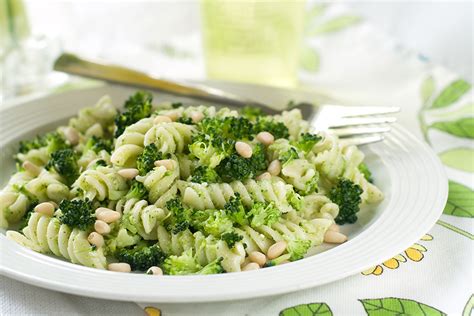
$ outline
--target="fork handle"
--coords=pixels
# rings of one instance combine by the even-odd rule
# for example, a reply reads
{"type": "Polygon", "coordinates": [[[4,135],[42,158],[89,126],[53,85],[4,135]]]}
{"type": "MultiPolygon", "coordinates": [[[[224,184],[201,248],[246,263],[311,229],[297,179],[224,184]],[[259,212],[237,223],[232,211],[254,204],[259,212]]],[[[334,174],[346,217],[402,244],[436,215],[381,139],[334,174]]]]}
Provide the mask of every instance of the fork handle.
{"type": "Polygon", "coordinates": [[[238,107],[248,106],[248,105],[260,107],[266,114],[276,114],[277,111],[262,103],[207,86],[199,85],[193,85],[175,82],[151,76],[145,73],[124,67],[96,60],[92,61],[69,53],[62,53],[54,63],[54,69],[58,71],[90,78],[103,80],[124,85],[158,90],[175,95],[204,100],[219,103],[223,105],[232,105],[238,107]]]}

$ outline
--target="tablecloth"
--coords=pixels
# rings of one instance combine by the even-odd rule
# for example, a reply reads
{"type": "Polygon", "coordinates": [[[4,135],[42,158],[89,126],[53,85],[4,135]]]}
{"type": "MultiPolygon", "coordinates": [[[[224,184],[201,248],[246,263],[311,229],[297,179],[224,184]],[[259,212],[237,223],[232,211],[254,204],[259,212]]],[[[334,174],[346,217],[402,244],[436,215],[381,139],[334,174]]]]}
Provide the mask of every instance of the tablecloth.
{"type": "MultiPolygon", "coordinates": [[[[308,12],[307,27],[301,63],[300,81],[302,85],[326,94],[347,104],[397,105],[403,108],[398,120],[414,134],[430,144],[445,165],[449,180],[449,198],[443,214],[435,226],[408,249],[361,273],[327,285],[294,293],[260,299],[207,304],[138,304],[91,299],[39,289],[1,276],[1,289],[0,308],[3,315],[35,314],[88,315],[140,315],[145,311],[152,315],[161,311],[162,315],[416,315],[471,315],[474,307],[473,284],[473,266],[474,166],[474,105],[471,84],[447,69],[431,63],[427,57],[405,49],[361,18],[350,13],[343,6],[315,4],[308,12]]],[[[199,45],[199,35],[195,33],[179,39],[168,41],[152,52],[154,64],[159,66],[159,73],[184,78],[200,78],[204,76],[202,55],[199,45]]],[[[136,63],[136,68],[147,67],[146,63],[136,63]]],[[[59,90],[74,88],[74,83],[59,90]]],[[[136,57],[144,52],[135,51],[136,57]]],[[[133,59],[129,51],[128,60],[133,59]]]]}

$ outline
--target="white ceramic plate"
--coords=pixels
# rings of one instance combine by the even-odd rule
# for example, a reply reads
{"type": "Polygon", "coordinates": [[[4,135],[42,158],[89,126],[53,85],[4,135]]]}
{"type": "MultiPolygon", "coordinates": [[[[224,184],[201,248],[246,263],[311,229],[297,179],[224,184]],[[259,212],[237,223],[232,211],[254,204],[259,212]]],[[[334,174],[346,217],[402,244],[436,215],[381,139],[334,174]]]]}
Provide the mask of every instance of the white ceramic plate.
{"type": "MultiPolygon", "coordinates": [[[[0,272],[9,277],[38,286],[69,293],[108,299],[149,302],[197,302],[252,298],[290,292],[324,284],[358,273],[395,255],[409,247],[431,228],[440,215],[447,199],[447,180],[443,169],[435,154],[425,145],[396,124],[384,142],[367,146],[363,149],[367,156],[367,162],[375,176],[375,181],[385,194],[385,199],[378,207],[361,211],[358,222],[352,226],[345,225],[343,229],[349,236],[349,241],[339,246],[299,261],[275,267],[247,272],[200,276],[169,276],[157,277],[141,274],[128,274],[97,270],[73,264],[34,252],[6,239],[3,231],[0,235],[0,272]]],[[[14,168],[12,157],[19,140],[50,130],[77,113],[78,108],[93,105],[103,94],[109,94],[116,105],[120,105],[135,90],[117,86],[106,86],[98,88],[76,91],[42,98],[0,111],[0,131],[1,171],[0,182],[4,185],[14,168]]],[[[225,84],[225,88],[236,93],[242,93],[254,99],[266,101],[297,99],[311,97],[298,92],[253,86],[225,84]]],[[[161,94],[155,94],[155,101],[177,99],[161,94]]]]}

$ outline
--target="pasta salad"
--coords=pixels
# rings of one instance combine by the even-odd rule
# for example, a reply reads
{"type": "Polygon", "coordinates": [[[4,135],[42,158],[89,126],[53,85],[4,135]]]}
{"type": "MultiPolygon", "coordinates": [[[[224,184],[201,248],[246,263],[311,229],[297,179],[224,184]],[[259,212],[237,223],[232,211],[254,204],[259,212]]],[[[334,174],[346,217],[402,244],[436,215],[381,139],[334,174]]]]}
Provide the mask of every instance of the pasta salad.
{"type": "Polygon", "coordinates": [[[0,226],[9,229],[6,234],[9,239],[40,253],[51,254],[84,266],[121,272],[137,271],[157,275],[215,274],[259,269],[302,259],[310,249],[325,243],[344,243],[348,238],[339,231],[339,225],[356,222],[361,205],[379,203],[384,195],[373,183],[370,172],[364,162],[364,154],[354,146],[342,146],[334,135],[327,133],[311,133],[309,123],[303,120],[299,110],[293,109],[274,116],[265,115],[255,108],[246,108],[239,111],[211,106],[186,106],[180,103],[152,104],[152,94],[139,91],[126,100],[122,112],[116,109],[107,95],[101,98],[95,106],[81,109],[76,117],[54,131],[20,143],[16,156],[17,170],[0,193],[0,226]]]}

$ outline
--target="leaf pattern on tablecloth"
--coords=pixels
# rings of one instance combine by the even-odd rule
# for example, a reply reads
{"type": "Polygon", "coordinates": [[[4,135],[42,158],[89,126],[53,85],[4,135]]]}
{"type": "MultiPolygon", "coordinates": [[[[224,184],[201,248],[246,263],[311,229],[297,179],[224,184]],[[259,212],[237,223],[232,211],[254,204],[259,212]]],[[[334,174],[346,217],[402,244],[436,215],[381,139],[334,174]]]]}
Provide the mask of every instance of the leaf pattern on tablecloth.
{"type": "MultiPolygon", "coordinates": [[[[408,262],[408,260],[415,262],[419,262],[424,258],[424,254],[427,250],[427,248],[419,243],[415,243],[415,244],[407,249],[402,253],[395,256],[387,260],[380,264],[370,268],[360,273],[364,275],[373,275],[378,276],[382,275],[386,268],[393,270],[399,268],[402,263],[408,262]]],[[[425,234],[421,239],[421,241],[429,241],[433,240],[433,235],[425,234]]]]}
{"type": "Polygon", "coordinates": [[[445,313],[433,307],[414,300],[401,298],[387,297],[388,298],[366,299],[361,299],[359,300],[362,304],[368,316],[411,316],[415,315],[436,316],[446,315],[445,313]]]}
{"type": "Polygon", "coordinates": [[[465,93],[469,91],[471,87],[470,83],[469,83],[462,79],[457,79],[459,80],[454,81],[442,90],[441,92],[433,102],[430,108],[436,109],[437,108],[442,108],[451,105],[460,99],[465,93]]]}
{"type": "Polygon", "coordinates": [[[474,117],[466,117],[453,121],[442,121],[433,123],[429,128],[434,128],[458,137],[465,138],[474,139],[474,117]]]}
{"type": "Polygon", "coordinates": [[[447,204],[443,212],[444,214],[456,216],[461,217],[467,217],[474,218],[474,191],[467,187],[461,184],[457,183],[453,181],[449,181],[449,192],[447,204]]]}
{"type": "Polygon", "coordinates": [[[463,171],[468,172],[474,172],[474,149],[465,147],[459,147],[450,149],[449,149],[440,153],[439,156],[441,160],[446,166],[463,171]]]}
{"type": "Polygon", "coordinates": [[[279,313],[279,316],[332,316],[333,314],[329,306],[325,303],[311,303],[307,304],[302,304],[287,308],[283,310],[279,313]]]}

